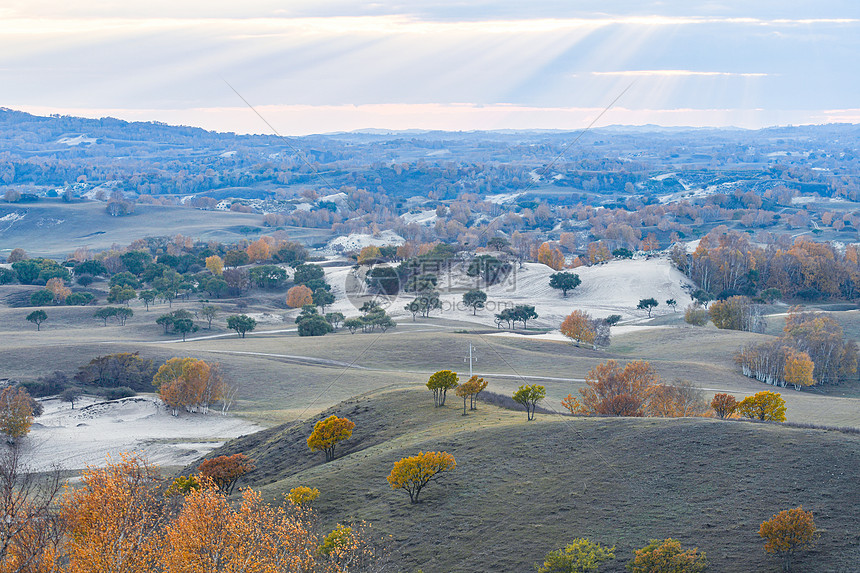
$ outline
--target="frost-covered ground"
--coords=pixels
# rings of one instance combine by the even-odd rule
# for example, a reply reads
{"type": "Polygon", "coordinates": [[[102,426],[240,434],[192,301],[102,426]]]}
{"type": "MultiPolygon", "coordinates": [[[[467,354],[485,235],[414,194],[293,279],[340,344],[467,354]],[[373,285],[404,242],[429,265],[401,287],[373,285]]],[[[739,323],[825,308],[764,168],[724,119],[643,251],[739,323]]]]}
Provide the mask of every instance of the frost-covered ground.
{"type": "Polygon", "coordinates": [[[56,465],[69,470],[81,469],[89,465],[103,465],[108,454],[117,459],[122,452],[138,452],[157,465],[183,465],[196,459],[230,439],[258,431],[261,427],[241,419],[212,412],[205,415],[185,413],[175,417],[168,412],[156,396],[137,396],[115,401],[101,402],[85,397],[72,409],[68,403],[53,399],[43,401],[44,411],[22,442],[28,465],[37,470],[46,470],[56,465]]]}

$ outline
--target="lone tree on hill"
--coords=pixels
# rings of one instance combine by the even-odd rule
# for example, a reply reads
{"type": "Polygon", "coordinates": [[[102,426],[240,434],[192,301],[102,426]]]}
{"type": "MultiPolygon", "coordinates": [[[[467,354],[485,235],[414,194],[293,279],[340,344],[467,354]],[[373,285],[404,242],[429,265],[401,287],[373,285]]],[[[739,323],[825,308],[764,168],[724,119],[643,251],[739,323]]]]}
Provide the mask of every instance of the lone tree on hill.
{"type": "Polygon", "coordinates": [[[37,331],[40,331],[40,327],[41,323],[47,320],[47,315],[45,311],[41,310],[37,310],[30,313],[26,316],[26,320],[33,323],[37,325],[37,331]]]}
{"type": "Polygon", "coordinates": [[[468,307],[473,307],[473,315],[476,315],[477,308],[483,308],[487,300],[487,293],[479,289],[472,289],[463,294],[462,299],[464,304],[468,307]]]}
{"type": "Polygon", "coordinates": [[[417,455],[403,458],[395,463],[387,479],[393,489],[404,489],[409,494],[411,503],[418,503],[421,490],[431,481],[435,481],[439,479],[441,473],[452,470],[456,468],[456,461],[453,456],[444,452],[421,452],[417,455]]]}
{"type": "Polygon", "coordinates": [[[791,571],[791,559],[796,551],[811,547],[815,542],[818,536],[811,511],[806,511],[801,507],[782,511],[775,515],[771,519],[764,522],[760,525],[759,535],[766,540],[765,549],[768,553],[781,554],[783,562],[783,571],[787,573],[791,571]]]}
{"type": "Polygon", "coordinates": [[[241,315],[232,315],[227,318],[227,324],[228,328],[236,331],[241,338],[245,338],[246,333],[254,330],[256,326],[256,321],[252,318],[243,314],[241,315]]]}
{"type": "Polygon", "coordinates": [[[568,291],[572,290],[581,284],[581,280],[577,274],[568,272],[560,272],[550,275],[549,286],[554,289],[562,290],[563,297],[567,296],[568,291]]]}
{"type": "Polygon", "coordinates": [[[518,390],[514,393],[512,397],[515,402],[519,403],[525,407],[527,412],[527,418],[529,421],[534,420],[536,404],[546,396],[546,391],[544,386],[535,384],[530,385],[521,385],[518,390]]]}
{"type": "Polygon", "coordinates": [[[340,418],[335,415],[332,415],[325,419],[317,421],[311,434],[307,439],[308,447],[313,451],[325,451],[326,462],[333,460],[335,447],[339,442],[350,438],[356,425],[355,423],[346,418],[340,418]]]}
{"type": "Polygon", "coordinates": [[[667,299],[665,302],[667,306],[671,307],[673,309],[673,313],[677,311],[677,301],[674,299],[667,299]]]}
{"type": "Polygon", "coordinates": [[[458,377],[456,373],[450,370],[442,370],[435,373],[430,377],[426,385],[428,389],[432,390],[434,394],[434,406],[439,407],[444,406],[446,398],[447,391],[458,387],[458,377]]]}
{"type": "Polygon", "coordinates": [[[653,298],[647,298],[645,299],[640,299],[640,300],[636,308],[640,310],[645,310],[648,312],[648,316],[650,319],[652,312],[653,308],[657,307],[659,304],[657,300],[653,298]]]}

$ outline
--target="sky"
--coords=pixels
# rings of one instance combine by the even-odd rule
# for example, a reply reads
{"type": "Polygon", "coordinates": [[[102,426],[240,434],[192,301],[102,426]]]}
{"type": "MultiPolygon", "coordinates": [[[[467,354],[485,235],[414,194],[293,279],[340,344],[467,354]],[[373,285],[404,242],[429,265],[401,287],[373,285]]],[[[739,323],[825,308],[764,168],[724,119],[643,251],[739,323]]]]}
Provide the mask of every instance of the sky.
{"type": "Polygon", "coordinates": [[[44,115],[51,113],[192,125],[222,131],[295,135],[364,129],[575,129],[590,125],[732,126],[754,128],[776,125],[842,122],[860,123],[860,76],[856,59],[860,51],[860,3],[855,0],[781,1],[602,0],[437,1],[215,0],[0,0],[0,106],[44,115]]]}

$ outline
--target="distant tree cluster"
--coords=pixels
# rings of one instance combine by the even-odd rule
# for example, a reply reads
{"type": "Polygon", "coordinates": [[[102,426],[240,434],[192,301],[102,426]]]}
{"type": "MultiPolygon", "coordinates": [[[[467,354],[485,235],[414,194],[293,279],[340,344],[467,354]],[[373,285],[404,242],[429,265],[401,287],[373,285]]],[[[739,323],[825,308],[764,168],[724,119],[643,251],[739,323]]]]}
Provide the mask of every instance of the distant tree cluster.
{"type": "MultiPolygon", "coordinates": [[[[364,302],[359,310],[363,314],[360,316],[347,318],[343,320],[343,325],[353,334],[359,330],[365,333],[373,332],[377,329],[384,333],[390,328],[396,327],[396,323],[375,300],[364,302]]],[[[333,315],[334,319],[342,318],[342,316],[333,315]]]]}
{"type": "Polygon", "coordinates": [[[498,329],[502,324],[506,324],[509,329],[513,329],[517,322],[522,322],[524,330],[529,320],[537,319],[538,316],[533,305],[516,305],[512,308],[505,308],[499,313],[495,314],[495,321],[498,329]]]}
{"type": "Polygon", "coordinates": [[[757,344],[751,343],[743,347],[735,358],[745,375],[766,383],[783,387],[791,385],[798,389],[814,385],[831,385],[842,381],[853,380],[857,371],[858,349],[856,342],[845,339],[842,329],[836,321],[826,315],[804,312],[798,307],[792,307],[786,317],[782,336],[776,340],[757,344]]]}

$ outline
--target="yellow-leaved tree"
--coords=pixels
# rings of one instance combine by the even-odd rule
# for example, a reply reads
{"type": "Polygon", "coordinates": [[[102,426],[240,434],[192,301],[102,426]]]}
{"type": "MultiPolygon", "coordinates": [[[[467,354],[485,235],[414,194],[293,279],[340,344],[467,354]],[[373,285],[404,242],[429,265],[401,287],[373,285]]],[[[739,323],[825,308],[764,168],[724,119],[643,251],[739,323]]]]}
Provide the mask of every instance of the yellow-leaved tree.
{"type": "Polygon", "coordinates": [[[393,489],[404,489],[409,494],[411,503],[418,503],[421,490],[430,482],[438,480],[441,473],[452,470],[456,468],[456,461],[454,457],[446,452],[419,452],[418,455],[403,458],[395,463],[387,479],[393,489]]]}
{"type": "Polygon", "coordinates": [[[34,419],[32,400],[25,389],[18,387],[5,387],[0,394],[0,432],[8,437],[12,442],[25,436],[29,431],[34,419]]]}
{"type": "Polygon", "coordinates": [[[474,374],[468,381],[456,387],[455,392],[458,397],[462,397],[464,402],[463,415],[466,415],[466,402],[468,398],[470,402],[470,409],[475,411],[476,407],[477,395],[487,387],[488,382],[474,374]]]}
{"type": "Polygon", "coordinates": [[[708,567],[705,552],[699,553],[697,548],[683,550],[679,540],[669,538],[664,540],[652,540],[644,547],[634,551],[634,558],[628,565],[628,569],[633,573],[650,573],[661,572],[684,573],[704,573],[708,567]]]}
{"type": "Polygon", "coordinates": [[[791,569],[791,559],[796,551],[811,547],[814,543],[818,536],[811,511],[806,511],[801,507],[781,511],[769,520],[763,522],[760,527],[759,535],[766,540],[765,548],[767,552],[781,555],[783,562],[783,571],[788,573],[791,569]]]}
{"type": "Polygon", "coordinates": [[[224,264],[223,260],[220,256],[216,255],[211,255],[205,259],[205,266],[213,275],[220,276],[223,274],[224,264]]]}
{"type": "Polygon", "coordinates": [[[319,489],[305,486],[297,486],[299,487],[292,488],[287,496],[294,505],[299,506],[308,505],[319,497],[320,493],[319,489]]]}
{"type": "Polygon", "coordinates": [[[811,386],[815,384],[813,374],[815,365],[806,352],[797,351],[790,348],[786,350],[786,356],[783,375],[785,383],[793,385],[797,391],[806,386],[811,386]]]}
{"type": "Polygon", "coordinates": [[[446,399],[447,391],[458,386],[459,379],[456,373],[450,370],[442,370],[434,373],[429,379],[426,385],[434,394],[434,406],[439,407],[444,406],[446,399]]]}
{"type": "Polygon", "coordinates": [[[186,495],[180,514],[165,528],[165,564],[166,573],[197,573],[203,571],[219,571],[230,572],[251,571],[264,573],[282,571],[316,571],[316,557],[317,539],[308,526],[308,521],[292,514],[283,507],[274,508],[263,502],[259,493],[249,488],[242,491],[242,500],[238,508],[233,508],[218,488],[205,486],[186,495]]]}
{"type": "Polygon", "coordinates": [[[761,391],[752,396],[745,397],[737,406],[736,411],[741,415],[750,418],[765,421],[771,421],[784,422],[786,419],[785,413],[786,413],[785,401],[779,393],[770,391],[761,391]]]}
{"type": "Polygon", "coordinates": [[[369,245],[362,248],[357,258],[357,262],[360,264],[371,263],[381,258],[381,252],[378,246],[369,245]]]}
{"type": "Polygon", "coordinates": [[[346,418],[340,418],[335,415],[332,415],[325,419],[317,421],[311,434],[307,439],[308,447],[313,451],[325,451],[326,463],[334,459],[335,446],[340,442],[350,438],[356,425],[355,423],[346,418]]]}
{"type": "Polygon", "coordinates": [[[286,305],[291,308],[300,308],[306,305],[313,305],[313,291],[308,287],[304,285],[297,285],[288,290],[286,298],[286,305]]]}
{"type": "Polygon", "coordinates": [[[159,531],[164,524],[165,514],[163,510],[164,498],[158,491],[160,479],[155,469],[144,460],[136,456],[123,454],[119,462],[111,463],[106,468],[90,468],[82,475],[83,487],[70,490],[61,503],[61,512],[68,534],[66,549],[68,560],[67,573],[111,572],[116,573],[148,573],[159,569],[161,562],[162,546],[159,531]]]}

